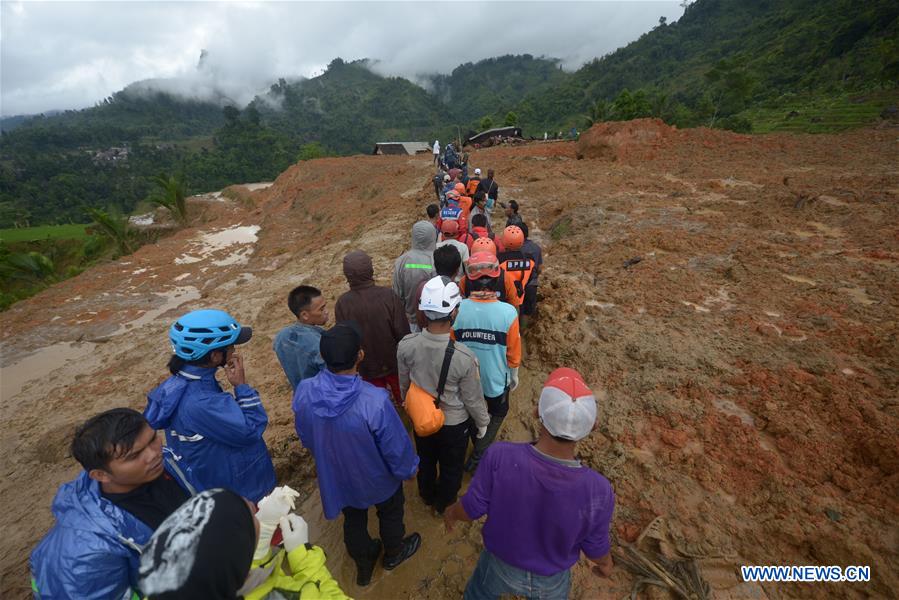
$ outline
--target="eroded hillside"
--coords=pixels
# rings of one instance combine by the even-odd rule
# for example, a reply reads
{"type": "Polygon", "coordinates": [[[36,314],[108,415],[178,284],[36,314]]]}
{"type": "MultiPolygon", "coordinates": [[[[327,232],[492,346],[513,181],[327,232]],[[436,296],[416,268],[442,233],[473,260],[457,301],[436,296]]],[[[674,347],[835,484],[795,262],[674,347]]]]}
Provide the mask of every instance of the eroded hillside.
{"type": "MultiPolygon", "coordinates": [[[[606,125],[574,143],[537,144],[472,152],[473,165],[496,170],[504,199],[516,199],[547,256],[539,318],[527,332],[523,379],[500,437],[527,441],[534,432],[533,408],[543,377],[558,365],[576,366],[599,393],[601,425],[579,449],[580,458],[612,480],[618,499],[613,531],[619,544],[633,543],[651,521],[661,516],[640,547],[659,537],[662,556],[696,558],[716,597],[889,597],[899,586],[899,437],[897,307],[899,300],[899,164],[895,128],[827,136],[743,136],[704,130],[675,131],[652,121],[606,125]],[[736,577],[739,564],[812,564],[871,565],[870,584],[740,584],[736,577]]],[[[340,263],[345,252],[359,247],[373,256],[377,279],[387,284],[395,258],[407,247],[410,227],[433,199],[430,161],[421,158],[357,156],[296,164],[246,202],[223,201],[206,212],[208,221],[57,285],[1,314],[4,391],[2,406],[2,590],[3,598],[28,597],[27,554],[52,522],[49,507],[57,486],[77,473],[66,447],[74,425],[92,413],[121,404],[142,410],[146,391],[165,376],[166,330],[174,316],[206,305],[224,308],[255,329],[245,353],[249,382],[260,390],[271,419],[266,435],[281,481],[301,490],[312,539],[327,550],[330,568],[349,594],[361,598],[458,598],[480,550],[479,524],[464,526],[449,536],[407,485],[407,528],[423,533],[423,548],[412,562],[389,574],[377,569],[372,586],[358,590],[342,542],[340,521],[323,521],[310,458],[294,435],[289,388],[270,346],[275,333],[292,319],[285,302],[287,291],[303,281],[322,287],[331,302],[345,289],[340,263]]],[[[620,565],[611,581],[597,579],[579,564],[572,592],[574,598],[621,598],[629,593],[637,577],[620,565]]],[[[668,597],[659,587],[647,597],[668,597]]]]}

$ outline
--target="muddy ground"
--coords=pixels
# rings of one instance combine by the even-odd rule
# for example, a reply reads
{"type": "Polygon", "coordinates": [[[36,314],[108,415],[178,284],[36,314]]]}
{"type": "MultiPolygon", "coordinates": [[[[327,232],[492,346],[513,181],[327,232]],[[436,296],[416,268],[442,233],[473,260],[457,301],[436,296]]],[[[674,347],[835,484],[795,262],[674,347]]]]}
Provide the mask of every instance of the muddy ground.
{"type": "MultiPolygon", "coordinates": [[[[533,408],[543,377],[564,364],[580,369],[600,397],[600,427],[578,448],[581,459],[612,480],[618,499],[613,531],[619,547],[631,543],[658,516],[664,527],[661,552],[668,557],[695,557],[716,598],[896,597],[899,574],[899,310],[899,130],[874,129],[831,136],[744,136],[704,130],[677,131],[648,122],[613,126],[574,143],[537,144],[472,152],[472,165],[496,170],[503,200],[516,199],[546,254],[539,317],[527,331],[523,376],[500,438],[525,441],[534,435],[533,408]],[[739,564],[870,565],[873,579],[868,584],[741,584],[739,564]]],[[[407,528],[421,532],[425,542],[414,560],[389,574],[379,570],[368,589],[355,588],[354,570],[343,549],[340,522],[323,520],[311,460],[294,435],[288,385],[271,349],[273,336],[292,319],[285,302],[287,291],[301,282],[322,286],[331,302],[346,289],[339,262],[348,249],[361,248],[373,255],[377,279],[388,284],[394,259],[407,247],[409,227],[433,198],[430,161],[416,157],[360,156],[312,161],[292,166],[269,188],[192,201],[203,209],[194,226],[55,286],[1,314],[3,387],[0,498],[0,597],[28,597],[27,554],[52,523],[49,505],[58,485],[78,473],[66,449],[73,426],[90,414],[119,405],[143,409],[145,393],[166,376],[166,327],[181,313],[199,307],[222,307],[255,328],[245,352],[249,382],[260,390],[271,419],[266,435],[281,481],[303,491],[302,514],[310,521],[312,540],[326,549],[331,569],[349,595],[360,598],[458,598],[480,550],[479,524],[463,526],[450,536],[407,485],[407,528]]],[[[572,592],[573,598],[623,598],[638,578],[620,565],[612,580],[597,579],[579,563],[572,592]]],[[[674,598],[662,588],[647,588],[639,597],[674,598]]]]}

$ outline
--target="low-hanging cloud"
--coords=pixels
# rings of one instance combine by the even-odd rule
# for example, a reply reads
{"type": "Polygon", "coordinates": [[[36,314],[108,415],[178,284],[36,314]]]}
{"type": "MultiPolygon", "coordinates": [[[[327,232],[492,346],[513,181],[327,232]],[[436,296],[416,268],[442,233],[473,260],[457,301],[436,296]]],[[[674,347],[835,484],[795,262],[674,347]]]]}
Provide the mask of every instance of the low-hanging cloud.
{"type": "Polygon", "coordinates": [[[558,58],[566,69],[574,69],[589,60],[615,50],[654,27],[662,15],[672,22],[683,12],[678,2],[472,2],[438,3],[396,2],[295,3],[265,2],[216,3],[112,2],[39,3],[6,1],[0,4],[0,111],[4,116],[89,106],[136,81],[154,80],[143,85],[189,97],[245,104],[279,78],[292,79],[319,75],[335,56],[348,60],[371,58],[374,71],[420,81],[423,74],[446,73],[463,63],[506,54],[528,54],[558,58]],[[208,53],[199,69],[197,64],[203,49],[208,53]]]}

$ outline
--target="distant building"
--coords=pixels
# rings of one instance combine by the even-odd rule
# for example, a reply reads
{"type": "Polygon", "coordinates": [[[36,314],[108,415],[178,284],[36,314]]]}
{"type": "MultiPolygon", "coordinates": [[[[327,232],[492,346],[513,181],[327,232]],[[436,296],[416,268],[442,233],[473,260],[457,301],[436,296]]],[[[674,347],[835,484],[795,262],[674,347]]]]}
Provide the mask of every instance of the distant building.
{"type": "Polygon", "coordinates": [[[123,163],[127,161],[130,151],[129,146],[125,146],[121,147],[111,147],[106,150],[97,151],[92,153],[92,160],[94,164],[112,164],[123,163]]]}
{"type": "Polygon", "coordinates": [[[479,144],[483,145],[485,141],[495,138],[522,138],[522,129],[519,127],[510,126],[506,127],[493,128],[476,134],[471,136],[465,141],[463,145],[475,144],[479,144]]]}
{"type": "Polygon", "coordinates": [[[372,153],[374,155],[414,155],[424,153],[430,154],[432,150],[431,146],[425,142],[382,142],[376,144],[372,153]]]}

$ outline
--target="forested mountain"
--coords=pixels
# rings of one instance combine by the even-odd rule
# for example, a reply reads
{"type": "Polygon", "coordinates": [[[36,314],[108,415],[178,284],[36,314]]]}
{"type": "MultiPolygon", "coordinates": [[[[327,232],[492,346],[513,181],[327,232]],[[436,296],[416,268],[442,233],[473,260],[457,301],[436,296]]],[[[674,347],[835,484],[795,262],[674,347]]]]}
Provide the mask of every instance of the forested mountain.
{"type": "Polygon", "coordinates": [[[489,121],[499,125],[511,116],[530,136],[598,121],[653,116],[681,126],[704,124],[744,131],[787,128],[782,119],[807,112],[787,125],[801,131],[827,130],[871,120],[881,109],[873,89],[895,89],[899,80],[899,7],[894,0],[697,0],[676,23],[664,23],[618,51],[588,63],[574,73],[562,72],[556,60],[529,56],[506,56],[461,65],[448,75],[435,75],[417,85],[403,78],[378,76],[367,61],[346,62],[336,58],[322,75],[309,79],[281,79],[241,111],[223,94],[203,102],[157,91],[177,88],[178,81],[151,81],[135,83],[88,109],[29,119],[0,138],[0,226],[85,221],[84,206],[99,206],[129,212],[147,195],[152,175],[181,173],[189,192],[217,189],[231,183],[272,178],[293,161],[323,153],[368,152],[376,141],[447,140],[489,121]],[[830,122],[794,106],[826,103],[836,120],[830,122]]]}
{"type": "Polygon", "coordinates": [[[893,0],[753,0],[701,0],[688,5],[684,14],[675,24],[664,23],[618,51],[588,63],[553,89],[531,94],[515,108],[524,125],[539,128],[578,124],[578,116],[594,110],[600,118],[614,116],[613,102],[624,89],[631,93],[620,108],[634,110],[633,94],[642,89],[646,103],[627,118],[652,114],[683,125],[706,123],[712,116],[729,117],[752,105],[776,100],[785,94],[819,96],[896,86],[899,75],[899,5],[893,0]]]}

